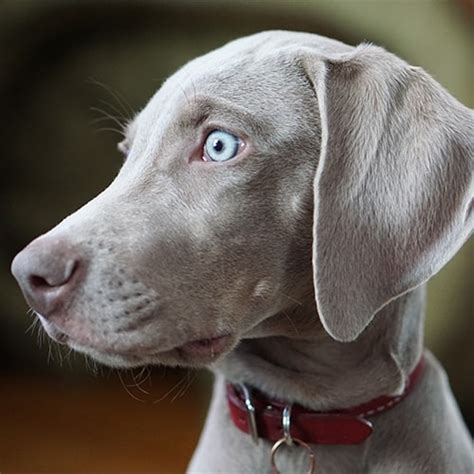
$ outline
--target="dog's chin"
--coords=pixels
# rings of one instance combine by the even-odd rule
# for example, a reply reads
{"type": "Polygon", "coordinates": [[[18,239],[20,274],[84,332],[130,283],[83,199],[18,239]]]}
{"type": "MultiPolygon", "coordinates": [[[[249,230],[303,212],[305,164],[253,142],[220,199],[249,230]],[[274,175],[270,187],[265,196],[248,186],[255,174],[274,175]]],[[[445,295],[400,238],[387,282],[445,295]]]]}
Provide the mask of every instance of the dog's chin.
{"type": "Polygon", "coordinates": [[[231,335],[228,334],[211,338],[189,341],[170,350],[154,353],[156,354],[140,354],[139,352],[127,351],[127,353],[121,353],[82,345],[70,340],[66,343],[70,348],[79,352],[86,354],[98,362],[107,366],[115,368],[133,368],[154,365],[164,365],[172,367],[203,368],[212,365],[220,360],[234,348],[238,342],[236,338],[231,335]]]}

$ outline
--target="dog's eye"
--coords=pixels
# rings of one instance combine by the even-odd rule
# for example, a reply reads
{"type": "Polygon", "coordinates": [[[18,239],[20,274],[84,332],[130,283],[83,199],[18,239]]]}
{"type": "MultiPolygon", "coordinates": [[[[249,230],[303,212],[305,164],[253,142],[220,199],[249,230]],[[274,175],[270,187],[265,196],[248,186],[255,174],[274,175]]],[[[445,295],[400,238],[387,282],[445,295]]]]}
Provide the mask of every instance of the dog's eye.
{"type": "Polygon", "coordinates": [[[238,137],[232,134],[222,130],[213,130],[207,137],[204,145],[203,158],[206,161],[211,161],[220,162],[230,160],[236,156],[243,145],[243,141],[238,137]]]}

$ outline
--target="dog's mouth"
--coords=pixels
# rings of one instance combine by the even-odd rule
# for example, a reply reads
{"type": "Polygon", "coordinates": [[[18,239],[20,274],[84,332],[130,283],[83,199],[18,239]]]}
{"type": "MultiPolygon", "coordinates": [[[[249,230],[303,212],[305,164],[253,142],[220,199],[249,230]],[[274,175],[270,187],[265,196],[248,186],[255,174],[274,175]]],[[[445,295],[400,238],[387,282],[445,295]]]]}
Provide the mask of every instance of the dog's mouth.
{"type": "Polygon", "coordinates": [[[111,365],[122,365],[131,366],[167,362],[171,360],[179,364],[203,365],[214,362],[217,358],[230,349],[233,345],[234,337],[230,334],[220,334],[202,338],[189,340],[170,349],[156,350],[156,346],[152,347],[137,346],[124,349],[111,348],[106,345],[93,344],[86,340],[80,340],[60,330],[57,326],[38,315],[41,322],[49,337],[60,344],[66,345],[73,349],[90,355],[99,361],[111,365]]]}
{"type": "Polygon", "coordinates": [[[67,345],[73,349],[90,355],[97,360],[107,365],[127,367],[158,364],[192,366],[203,366],[213,363],[222,355],[230,350],[233,345],[233,337],[229,334],[200,339],[192,340],[168,350],[158,351],[149,350],[140,347],[127,349],[126,351],[104,348],[99,348],[75,343],[73,340],[68,340],[67,345]]]}
{"type": "Polygon", "coordinates": [[[176,351],[183,356],[190,357],[210,357],[212,359],[220,355],[228,347],[231,336],[227,334],[209,338],[193,340],[175,348],[176,351]]]}

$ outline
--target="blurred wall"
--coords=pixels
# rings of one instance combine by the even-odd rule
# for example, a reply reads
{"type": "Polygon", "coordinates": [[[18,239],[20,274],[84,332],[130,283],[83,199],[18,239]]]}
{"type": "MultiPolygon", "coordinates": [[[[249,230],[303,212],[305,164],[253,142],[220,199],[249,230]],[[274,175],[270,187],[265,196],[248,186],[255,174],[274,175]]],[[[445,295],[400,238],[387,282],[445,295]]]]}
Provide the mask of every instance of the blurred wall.
{"type": "MultiPolygon", "coordinates": [[[[0,166],[0,372],[11,374],[53,374],[57,377],[84,377],[85,367],[80,357],[68,368],[46,362],[48,349],[36,345],[36,334],[24,334],[31,321],[20,293],[9,273],[9,265],[15,253],[36,236],[50,228],[105,187],[121,165],[121,158],[115,150],[118,139],[116,120],[121,120],[139,110],[167,76],[186,61],[234,38],[260,30],[273,28],[305,30],[333,37],[352,44],[367,40],[383,46],[412,63],[423,67],[463,103],[473,107],[472,14],[463,2],[433,1],[291,1],[252,1],[58,2],[11,0],[0,3],[0,133],[2,148],[0,166]]],[[[426,325],[427,343],[445,365],[463,412],[472,427],[474,423],[474,381],[467,371],[474,355],[473,343],[472,270],[474,245],[471,241],[430,283],[426,325]]],[[[0,392],[5,389],[0,378],[0,392]]]]}

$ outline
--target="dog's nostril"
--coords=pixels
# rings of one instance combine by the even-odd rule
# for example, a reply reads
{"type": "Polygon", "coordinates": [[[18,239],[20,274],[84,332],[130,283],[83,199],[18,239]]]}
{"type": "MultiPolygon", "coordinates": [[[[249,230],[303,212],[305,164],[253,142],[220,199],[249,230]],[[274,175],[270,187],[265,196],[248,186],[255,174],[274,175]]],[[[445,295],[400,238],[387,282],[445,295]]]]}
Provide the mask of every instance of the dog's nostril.
{"type": "Polygon", "coordinates": [[[44,289],[45,290],[50,288],[54,286],[49,283],[45,278],[37,275],[31,275],[29,278],[29,282],[30,286],[34,289],[40,290],[44,289]]]}
{"type": "Polygon", "coordinates": [[[65,285],[70,281],[78,266],[78,262],[74,260],[70,260],[62,268],[50,269],[49,272],[45,271],[44,275],[33,274],[28,277],[28,282],[33,290],[47,290],[51,288],[58,287],[65,285]]]}
{"type": "Polygon", "coordinates": [[[84,262],[75,251],[67,242],[56,238],[52,240],[44,235],[32,243],[16,256],[12,264],[12,271],[19,284],[30,306],[37,312],[46,317],[62,305],[77,286],[84,272],[84,262]]]}

